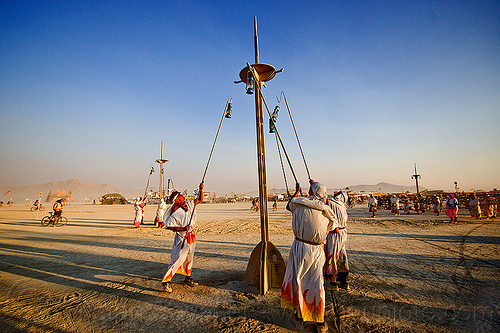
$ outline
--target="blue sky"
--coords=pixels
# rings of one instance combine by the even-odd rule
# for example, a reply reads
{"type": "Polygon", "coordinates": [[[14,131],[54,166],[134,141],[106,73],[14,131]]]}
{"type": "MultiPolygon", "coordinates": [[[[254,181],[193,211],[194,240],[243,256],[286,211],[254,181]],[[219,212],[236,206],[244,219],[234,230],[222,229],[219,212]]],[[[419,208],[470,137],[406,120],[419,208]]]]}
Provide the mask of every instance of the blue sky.
{"type": "MultiPolygon", "coordinates": [[[[305,1],[70,1],[64,2],[0,1],[0,185],[21,186],[75,178],[125,188],[144,188],[150,165],[159,157],[161,141],[165,141],[164,155],[168,160],[165,173],[180,188],[195,188],[200,181],[227,98],[233,97],[233,118],[225,119],[205,182],[207,190],[223,193],[252,191],[258,189],[254,97],[246,94],[244,84],[233,84],[246,62],[253,63],[253,17],[257,15],[260,61],[285,70],[268,83],[263,96],[273,109],[282,90],[286,93],[312,177],[333,188],[382,182],[411,186],[414,162],[422,175],[421,187],[450,190],[456,180],[462,190],[500,188],[500,3],[496,1],[305,1]]],[[[277,124],[301,183],[306,187],[306,174],[283,102],[277,124]]],[[[284,187],[274,137],[266,133],[268,188],[284,187]]],[[[158,172],[151,181],[157,186],[158,172]]]]}

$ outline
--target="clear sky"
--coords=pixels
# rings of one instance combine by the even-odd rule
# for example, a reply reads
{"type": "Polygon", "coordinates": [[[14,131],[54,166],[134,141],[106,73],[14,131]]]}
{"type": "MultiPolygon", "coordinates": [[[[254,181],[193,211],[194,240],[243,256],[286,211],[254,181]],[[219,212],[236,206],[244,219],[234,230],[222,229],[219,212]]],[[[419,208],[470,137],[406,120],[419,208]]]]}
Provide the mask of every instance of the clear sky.
{"type": "MultiPolygon", "coordinates": [[[[166,177],[172,177],[175,187],[194,189],[200,181],[227,98],[233,97],[233,117],[224,121],[205,182],[205,189],[221,193],[253,191],[258,189],[254,97],[245,93],[245,84],[233,84],[246,62],[254,63],[253,17],[257,15],[260,61],[285,70],[268,83],[263,95],[272,109],[281,91],[285,92],[294,118],[312,177],[332,188],[383,182],[411,186],[414,162],[422,176],[420,183],[425,188],[451,190],[456,180],[461,190],[500,188],[500,1],[81,1],[0,1],[0,184],[16,187],[71,179],[110,184],[120,188],[144,188],[150,165],[159,157],[161,141],[165,141],[166,177]]],[[[283,101],[277,124],[303,188],[308,185],[305,171],[283,101]]],[[[269,189],[285,187],[273,135],[265,133],[269,189]]],[[[158,171],[151,178],[158,187],[158,171]]]]}

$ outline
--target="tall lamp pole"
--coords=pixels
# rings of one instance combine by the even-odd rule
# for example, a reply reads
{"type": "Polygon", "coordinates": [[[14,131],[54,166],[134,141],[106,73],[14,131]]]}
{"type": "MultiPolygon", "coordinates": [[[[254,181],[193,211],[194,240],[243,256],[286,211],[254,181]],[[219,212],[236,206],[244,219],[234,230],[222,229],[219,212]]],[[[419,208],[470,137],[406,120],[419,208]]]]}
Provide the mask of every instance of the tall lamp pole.
{"type": "Polygon", "coordinates": [[[416,190],[418,196],[419,194],[419,190],[418,179],[421,179],[421,175],[417,174],[416,162],[414,165],[415,170],[415,174],[413,175],[412,176],[412,180],[414,177],[416,184],[416,190]]]}
{"type": "Polygon", "coordinates": [[[270,287],[280,287],[284,276],[285,263],[279,251],[269,240],[268,213],[268,195],[267,190],[266,167],[264,132],[262,89],[263,83],[272,79],[277,72],[273,66],[259,62],[259,55],[257,31],[257,20],[254,16],[254,48],[255,62],[252,66],[247,62],[247,66],[242,69],[239,74],[241,80],[234,83],[247,82],[246,90],[248,94],[255,93],[256,128],[259,189],[260,215],[261,231],[261,241],[252,252],[247,268],[246,276],[247,284],[252,285],[259,284],[259,294],[264,295],[270,287]]]}
{"type": "Polygon", "coordinates": [[[164,196],[164,164],[169,161],[167,159],[163,159],[163,140],[161,143],[161,158],[155,161],[160,164],[160,179],[159,194],[161,200],[164,196]]]}

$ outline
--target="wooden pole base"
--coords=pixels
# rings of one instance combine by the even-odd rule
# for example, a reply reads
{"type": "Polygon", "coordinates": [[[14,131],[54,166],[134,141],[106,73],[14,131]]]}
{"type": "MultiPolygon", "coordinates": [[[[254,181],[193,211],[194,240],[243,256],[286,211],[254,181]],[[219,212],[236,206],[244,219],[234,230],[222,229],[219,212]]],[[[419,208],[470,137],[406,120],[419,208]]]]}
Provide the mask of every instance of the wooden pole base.
{"type": "Polygon", "coordinates": [[[253,249],[246,271],[246,283],[250,286],[255,286],[259,288],[259,293],[263,295],[267,292],[269,288],[281,288],[284,276],[286,265],[282,256],[278,249],[269,241],[262,241],[253,249]],[[261,275],[266,276],[261,280],[261,275]]]}

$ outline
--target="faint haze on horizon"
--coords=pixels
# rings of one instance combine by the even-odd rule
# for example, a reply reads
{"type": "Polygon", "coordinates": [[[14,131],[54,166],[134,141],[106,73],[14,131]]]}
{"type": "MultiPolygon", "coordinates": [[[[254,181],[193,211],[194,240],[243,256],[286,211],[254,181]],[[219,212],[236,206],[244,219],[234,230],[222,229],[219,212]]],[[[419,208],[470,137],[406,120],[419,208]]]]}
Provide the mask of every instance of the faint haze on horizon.
{"type": "MultiPolygon", "coordinates": [[[[421,177],[419,184],[428,189],[453,190],[455,180],[461,190],[500,188],[500,1],[431,1],[365,2],[239,1],[210,3],[199,1],[145,2],[72,1],[52,3],[13,0],[0,2],[0,185],[19,187],[72,179],[107,184],[120,188],[145,188],[151,163],[155,168],[151,186],[158,187],[160,144],[164,140],[165,177],[171,177],[178,188],[195,189],[200,181],[227,98],[233,97],[233,117],[224,121],[205,181],[205,188],[218,193],[247,192],[257,190],[257,171],[254,96],[245,94],[244,84],[233,84],[246,62],[254,63],[253,17],[257,15],[260,61],[285,70],[268,83],[263,95],[272,110],[282,90],[286,93],[312,178],[334,188],[383,182],[407,186],[413,185],[414,162],[421,177]]],[[[284,104],[281,100],[277,125],[303,189],[307,187],[307,177],[284,104]]],[[[265,116],[268,189],[285,187],[274,137],[267,132],[268,120],[265,116]]],[[[293,178],[287,170],[288,187],[294,188],[293,178]]]]}

